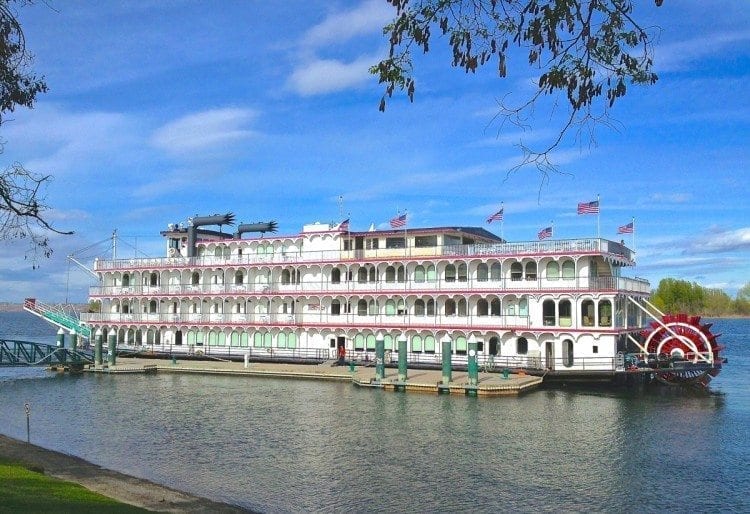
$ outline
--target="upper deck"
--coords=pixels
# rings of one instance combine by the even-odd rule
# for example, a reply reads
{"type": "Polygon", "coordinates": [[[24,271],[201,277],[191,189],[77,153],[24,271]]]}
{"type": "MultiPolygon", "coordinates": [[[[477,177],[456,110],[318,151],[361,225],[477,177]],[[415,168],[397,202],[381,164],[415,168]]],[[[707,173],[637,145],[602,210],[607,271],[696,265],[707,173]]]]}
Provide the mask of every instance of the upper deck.
{"type": "Polygon", "coordinates": [[[525,258],[538,259],[549,257],[600,255],[622,266],[631,266],[635,264],[634,253],[623,244],[600,238],[584,238],[580,239],[552,240],[523,242],[484,243],[430,246],[423,247],[410,245],[398,248],[352,249],[292,251],[285,247],[264,247],[263,253],[252,253],[251,241],[243,240],[230,240],[206,243],[203,254],[195,257],[175,257],[95,260],[94,271],[101,272],[118,270],[161,269],[180,267],[226,266],[285,265],[298,263],[315,264],[345,263],[363,261],[371,262],[399,260],[418,260],[446,258],[452,260],[479,258],[525,258]],[[228,253],[217,254],[211,250],[219,246],[228,250],[228,253]]]}

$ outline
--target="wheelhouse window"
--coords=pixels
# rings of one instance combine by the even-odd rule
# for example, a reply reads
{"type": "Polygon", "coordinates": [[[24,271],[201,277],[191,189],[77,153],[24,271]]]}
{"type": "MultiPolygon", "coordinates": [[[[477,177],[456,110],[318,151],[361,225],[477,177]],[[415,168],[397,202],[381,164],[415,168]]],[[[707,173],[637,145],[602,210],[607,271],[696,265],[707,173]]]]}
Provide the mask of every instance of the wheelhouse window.
{"type": "Polygon", "coordinates": [[[365,240],[366,249],[370,250],[373,249],[378,249],[379,247],[379,239],[377,238],[369,238],[365,240]]]}
{"type": "Polygon", "coordinates": [[[386,249],[392,249],[405,248],[405,237],[387,237],[386,240],[386,249]]]}
{"type": "Polygon", "coordinates": [[[416,236],[414,239],[414,245],[418,248],[433,247],[437,246],[437,235],[430,235],[426,236],[416,236]]]}

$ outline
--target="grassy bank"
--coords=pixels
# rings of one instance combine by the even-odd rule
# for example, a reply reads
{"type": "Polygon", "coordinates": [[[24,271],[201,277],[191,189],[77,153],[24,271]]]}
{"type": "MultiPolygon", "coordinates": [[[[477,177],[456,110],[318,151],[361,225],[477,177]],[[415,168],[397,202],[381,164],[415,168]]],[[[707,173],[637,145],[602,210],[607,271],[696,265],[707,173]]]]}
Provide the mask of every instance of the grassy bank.
{"type": "Polygon", "coordinates": [[[47,476],[40,470],[29,469],[20,463],[0,458],[0,495],[2,499],[0,506],[0,513],[62,512],[79,513],[139,513],[148,512],[147,510],[125,504],[88,490],[79,485],[47,476]]]}

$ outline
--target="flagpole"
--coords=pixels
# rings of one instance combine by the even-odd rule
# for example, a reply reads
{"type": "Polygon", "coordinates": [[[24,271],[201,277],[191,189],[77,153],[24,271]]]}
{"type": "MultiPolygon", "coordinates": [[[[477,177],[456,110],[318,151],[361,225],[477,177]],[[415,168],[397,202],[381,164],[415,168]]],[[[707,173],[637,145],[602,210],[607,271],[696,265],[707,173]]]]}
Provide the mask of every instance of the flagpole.
{"type": "Polygon", "coordinates": [[[631,222],[633,227],[632,234],[633,253],[635,254],[636,252],[636,248],[635,229],[635,218],[633,217],[631,222]]]}
{"type": "Polygon", "coordinates": [[[500,222],[501,220],[501,239],[504,239],[503,231],[504,221],[504,202],[501,202],[501,212],[503,213],[500,222]]]}
{"type": "Polygon", "coordinates": [[[600,215],[601,209],[600,196],[598,193],[597,198],[597,239],[600,239],[600,215]]]}

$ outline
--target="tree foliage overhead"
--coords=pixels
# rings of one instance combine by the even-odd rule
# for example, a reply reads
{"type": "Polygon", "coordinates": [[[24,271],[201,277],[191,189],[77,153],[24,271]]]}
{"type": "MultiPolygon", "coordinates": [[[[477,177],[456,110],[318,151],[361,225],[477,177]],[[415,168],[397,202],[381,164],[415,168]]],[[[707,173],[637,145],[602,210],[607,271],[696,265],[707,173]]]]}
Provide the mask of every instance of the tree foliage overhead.
{"type": "Polygon", "coordinates": [[[404,91],[413,102],[416,85],[413,73],[412,51],[430,52],[430,44],[439,36],[446,39],[452,51],[451,65],[472,73],[482,66],[493,66],[499,78],[506,78],[515,58],[538,72],[537,89],[530,97],[514,105],[501,104],[500,117],[518,125],[525,126],[537,100],[546,95],[562,97],[567,110],[559,135],[537,152],[524,146],[524,164],[534,164],[543,172],[553,169],[547,157],[572,127],[583,129],[599,122],[606,122],[609,109],[626,94],[629,84],[654,84],[658,77],[652,70],[652,44],[654,36],[633,18],[633,0],[386,0],[396,8],[396,18],[383,29],[391,47],[388,56],[370,69],[386,87],[379,109],[385,111],[387,101],[396,90],[404,91]]]}
{"type": "MultiPolygon", "coordinates": [[[[30,241],[27,257],[31,256],[35,266],[39,252],[46,257],[51,256],[52,250],[49,244],[49,233],[70,234],[53,228],[45,218],[45,213],[49,208],[45,203],[44,189],[51,179],[49,175],[37,174],[25,169],[22,165],[15,163],[0,171],[0,240],[23,239],[30,241]]],[[[38,94],[48,91],[43,77],[37,77],[30,68],[31,64],[31,55],[27,52],[24,35],[12,4],[24,5],[32,3],[28,0],[0,0],[0,126],[8,121],[7,115],[15,111],[16,107],[32,108],[38,94]]],[[[0,141],[0,154],[4,143],[0,141]]]]}

